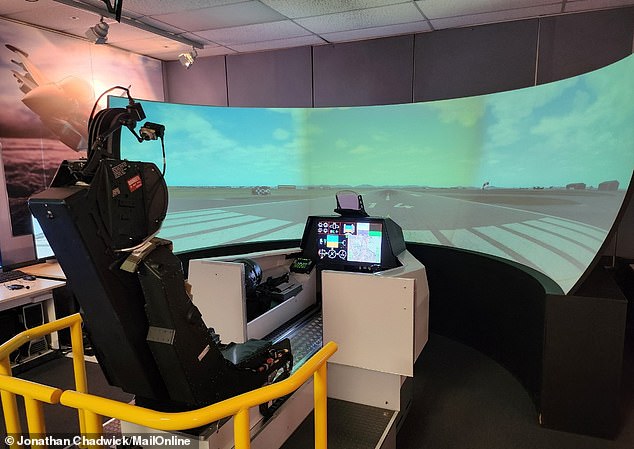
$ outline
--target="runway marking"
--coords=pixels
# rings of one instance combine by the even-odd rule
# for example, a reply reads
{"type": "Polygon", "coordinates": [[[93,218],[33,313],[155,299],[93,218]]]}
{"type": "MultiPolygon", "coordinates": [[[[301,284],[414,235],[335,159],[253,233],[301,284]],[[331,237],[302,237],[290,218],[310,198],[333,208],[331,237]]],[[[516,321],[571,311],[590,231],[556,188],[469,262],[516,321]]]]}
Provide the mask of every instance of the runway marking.
{"type": "Polygon", "coordinates": [[[299,223],[281,227],[279,230],[265,231],[249,237],[246,241],[253,242],[251,241],[266,240],[274,240],[297,239],[302,237],[303,231],[305,227],[305,223],[299,223]]]}
{"type": "Polygon", "coordinates": [[[446,238],[451,241],[452,245],[456,247],[494,255],[500,257],[509,258],[509,254],[505,252],[480,235],[477,234],[468,229],[456,229],[454,230],[443,230],[441,231],[446,238]]]}
{"type": "Polygon", "coordinates": [[[258,221],[253,221],[242,225],[232,226],[222,230],[223,231],[202,232],[181,237],[174,238],[174,248],[179,252],[215,246],[226,243],[227,241],[238,240],[244,241],[250,236],[291,223],[283,220],[271,219],[265,219],[262,217],[256,217],[258,221]]]}
{"type": "MultiPolygon", "coordinates": [[[[591,261],[593,257],[592,254],[588,255],[576,254],[578,258],[561,249],[564,244],[564,242],[569,243],[562,239],[555,238],[551,235],[546,234],[546,236],[542,235],[538,238],[535,237],[535,231],[532,236],[526,233],[526,229],[521,227],[521,224],[508,224],[501,227],[511,232],[520,238],[528,240],[549,250],[561,258],[566,260],[577,267],[578,271],[583,271],[591,261]],[[549,242],[545,240],[551,240],[549,242]]],[[[579,247],[568,246],[574,253],[579,247]]],[[[528,228],[529,233],[532,228],[528,228]]]]}
{"type": "Polygon", "coordinates": [[[512,223],[503,226],[505,227],[532,237],[539,241],[557,248],[564,253],[585,264],[579,268],[584,269],[592,261],[598,249],[591,250],[588,246],[579,244],[563,235],[559,236],[550,232],[521,223],[512,223]]]}
{"type": "Polygon", "coordinates": [[[196,224],[200,224],[209,223],[227,218],[237,217],[244,215],[233,212],[229,212],[221,214],[214,214],[206,216],[199,215],[194,218],[205,218],[193,221],[191,217],[181,218],[169,220],[165,220],[163,227],[163,229],[169,229],[177,227],[185,227],[190,226],[196,224]]]}
{"type": "MultiPolygon", "coordinates": [[[[475,203],[481,206],[486,206],[498,209],[503,209],[518,212],[539,216],[543,220],[550,219],[554,221],[565,222],[571,225],[580,225],[587,228],[589,230],[593,230],[603,232],[601,228],[587,224],[583,224],[577,221],[571,220],[541,212],[534,211],[513,207],[496,204],[482,203],[475,203]]],[[[453,201],[464,202],[473,205],[475,202],[469,200],[441,195],[432,193],[428,193],[427,195],[441,198],[453,201]]]]}
{"type": "Polygon", "coordinates": [[[532,220],[530,221],[522,222],[523,225],[537,229],[551,234],[561,239],[567,240],[589,251],[594,253],[597,251],[597,247],[602,243],[595,239],[571,230],[567,229],[565,233],[562,232],[562,228],[560,227],[536,220],[532,220]]]}
{"type": "Polygon", "coordinates": [[[530,260],[526,259],[523,255],[512,249],[486,234],[474,228],[473,227],[470,231],[484,240],[488,242],[496,247],[506,255],[502,255],[503,258],[516,261],[517,262],[527,266],[533,266],[530,260]]]}
{"type": "Polygon", "coordinates": [[[166,220],[182,218],[187,217],[206,216],[214,214],[228,213],[222,209],[210,208],[208,209],[201,209],[184,211],[170,212],[167,213],[166,220]]]}
{"type": "Polygon", "coordinates": [[[573,277],[579,274],[579,268],[569,261],[550,249],[540,245],[531,240],[523,238],[514,233],[499,227],[491,226],[474,228],[521,255],[530,262],[529,266],[533,266],[545,273],[552,274],[566,278],[573,277]]]}
{"type": "Polygon", "coordinates": [[[203,233],[207,233],[213,231],[256,221],[260,222],[267,219],[252,215],[241,215],[228,218],[216,220],[212,222],[207,222],[191,224],[170,228],[165,231],[161,230],[160,235],[162,237],[170,239],[180,239],[192,235],[199,235],[203,233]]]}
{"type": "Polygon", "coordinates": [[[417,242],[435,244],[442,244],[440,240],[436,237],[432,231],[428,230],[403,230],[405,241],[417,242]]]}
{"type": "Polygon", "coordinates": [[[585,235],[592,237],[602,242],[607,234],[607,231],[601,229],[593,226],[584,224],[577,222],[559,218],[552,217],[548,216],[540,220],[546,222],[565,228],[569,229],[574,230],[585,235]]]}
{"type": "MultiPolygon", "coordinates": [[[[487,226],[457,229],[435,229],[403,230],[406,241],[427,243],[462,248],[512,260],[538,270],[553,278],[566,292],[592,260],[608,232],[594,226],[557,217],[541,215],[538,219],[487,226]]],[[[176,250],[180,252],[231,243],[269,240],[300,239],[305,226],[304,222],[278,219],[230,211],[242,206],[234,206],[221,209],[214,208],[175,212],[168,215],[159,235],[173,241],[176,250]]],[[[414,207],[397,202],[393,207],[409,209],[414,207]]],[[[377,202],[367,204],[368,209],[376,207],[377,202]]]]}

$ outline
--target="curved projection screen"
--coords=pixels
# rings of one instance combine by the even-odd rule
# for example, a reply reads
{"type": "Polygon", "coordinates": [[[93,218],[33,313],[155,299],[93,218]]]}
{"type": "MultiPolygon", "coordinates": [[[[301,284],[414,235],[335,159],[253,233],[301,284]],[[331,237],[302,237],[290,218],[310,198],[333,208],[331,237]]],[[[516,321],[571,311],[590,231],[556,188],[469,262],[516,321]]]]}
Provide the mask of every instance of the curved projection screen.
{"type": "MultiPolygon", "coordinates": [[[[333,213],[336,191],[351,188],[362,194],[369,215],[389,216],[403,227],[407,241],[453,246],[507,258],[539,270],[555,280],[567,293],[592,261],[619,211],[634,168],[634,55],[603,69],[559,82],[514,91],[460,99],[386,106],[298,109],[233,108],[142,102],[149,121],[164,124],[167,159],[166,181],[170,187],[169,213],[159,235],[172,241],[177,252],[239,242],[300,238],[307,215],[333,213]]],[[[128,159],[151,161],[162,167],[159,142],[139,144],[125,129],[122,136],[122,156],[128,159]]],[[[126,99],[110,98],[112,107],[126,106],[126,99]]]]}

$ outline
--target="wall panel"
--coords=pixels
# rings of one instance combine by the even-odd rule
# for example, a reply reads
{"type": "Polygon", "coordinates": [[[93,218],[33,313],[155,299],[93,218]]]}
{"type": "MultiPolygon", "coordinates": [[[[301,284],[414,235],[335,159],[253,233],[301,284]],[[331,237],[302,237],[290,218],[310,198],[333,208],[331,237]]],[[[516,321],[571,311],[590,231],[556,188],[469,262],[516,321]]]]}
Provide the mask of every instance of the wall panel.
{"type": "Polygon", "coordinates": [[[314,107],[341,106],[352,106],[403,103],[412,102],[413,60],[412,56],[413,46],[413,35],[314,47],[314,107]]]}
{"type": "Polygon", "coordinates": [[[540,20],[538,84],[545,83],[570,77],[600,68],[625,57],[632,53],[634,26],[634,8],[623,8],[611,10],[549,17],[540,20]]]}
{"type": "Polygon", "coordinates": [[[228,100],[229,106],[274,107],[312,107],[312,84],[311,47],[299,47],[271,52],[265,52],[227,56],[228,100]]]}
{"type": "Polygon", "coordinates": [[[167,101],[178,103],[197,104],[227,106],[227,85],[224,56],[213,56],[215,57],[200,58],[188,69],[182,66],[179,61],[172,61],[165,63],[166,80],[165,84],[167,101]]]}
{"type": "Polygon", "coordinates": [[[538,27],[538,19],[528,20],[465,28],[444,30],[416,35],[415,54],[414,101],[423,101],[471,96],[532,86],[535,78],[535,61],[538,27]]]}

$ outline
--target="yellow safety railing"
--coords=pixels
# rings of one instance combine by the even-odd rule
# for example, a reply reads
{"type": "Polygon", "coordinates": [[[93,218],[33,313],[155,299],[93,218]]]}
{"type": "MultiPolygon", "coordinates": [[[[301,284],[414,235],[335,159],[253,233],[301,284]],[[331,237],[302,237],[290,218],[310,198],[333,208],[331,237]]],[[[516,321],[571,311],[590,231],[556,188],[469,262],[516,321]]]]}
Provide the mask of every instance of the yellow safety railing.
{"type": "MultiPolygon", "coordinates": [[[[16,394],[24,397],[28,429],[31,437],[40,436],[46,433],[42,403],[58,404],[62,393],[60,389],[35,383],[12,377],[9,357],[12,352],[18,349],[24,344],[34,339],[44,337],[54,332],[70,328],[71,340],[73,351],[73,363],[76,391],[87,393],[87,380],[84,361],[83,338],[81,325],[82,321],[80,314],[75,314],[70,316],[26,330],[12,338],[0,346],[0,393],[5,420],[7,434],[21,434],[22,430],[16,400],[16,394]]],[[[80,431],[85,432],[85,424],[86,414],[91,412],[79,411],[79,423],[80,431]]]]}
{"type": "Polygon", "coordinates": [[[248,449],[250,445],[250,431],[249,408],[285,396],[295,391],[313,375],[314,381],[314,403],[315,449],[327,449],[327,360],[338,350],[335,342],[329,342],[287,379],[196,410],[176,413],[160,412],[88,394],[83,354],[80,316],[76,314],[26,331],[16,336],[0,347],[0,389],[8,434],[20,434],[21,430],[15,399],[16,394],[25,397],[26,410],[29,433],[43,435],[45,431],[41,402],[64,405],[79,410],[80,432],[94,436],[102,435],[102,416],[119,419],[157,430],[174,431],[199,427],[230,416],[234,416],[234,436],[236,449],[248,449]],[[10,377],[9,354],[30,339],[43,336],[70,326],[76,384],[76,390],[62,390],[10,377]]]}

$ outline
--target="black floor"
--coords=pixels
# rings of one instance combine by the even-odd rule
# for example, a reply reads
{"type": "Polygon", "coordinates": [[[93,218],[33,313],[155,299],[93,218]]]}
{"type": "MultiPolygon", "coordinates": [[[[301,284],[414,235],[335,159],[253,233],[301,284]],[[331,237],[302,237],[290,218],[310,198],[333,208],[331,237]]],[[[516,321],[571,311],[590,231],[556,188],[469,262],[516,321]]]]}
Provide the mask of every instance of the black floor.
{"type": "Polygon", "coordinates": [[[622,416],[621,430],[615,440],[608,440],[542,428],[539,424],[534,404],[519,382],[506,370],[479,352],[441,336],[432,334],[428,344],[416,364],[414,383],[414,399],[412,407],[397,438],[397,449],[431,448],[437,449],[634,449],[634,345],[629,344],[625,352],[624,371],[622,387],[622,416]]]}
{"type": "MultiPolygon", "coordinates": [[[[626,351],[623,381],[623,407],[621,431],[614,441],[546,429],[539,426],[534,404],[518,381],[507,371],[489,358],[466,346],[433,333],[415,367],[413,406],[397,438],[398,449],[587,449],[634,449],[634,345],[629,345],[626,351]]],[[[20,377],[64,388],[72,388],[72,367],[70,359],[64,358],[51,361],[23,373],[20,377]]],[[[76,415],[72,411],[59,407],[46,406],[47,431],[54,433],[77,433],[76,415]]],[[[88,363],[88,370],[90,392],[119,400],[129,401],[130,396],[113,387],[108,386],[98,366],[88,363]]],[[[0,422],[0,435],[5,433],[4,425],[0,422]]],[[[296,437],[295,441],[307,441],[296,437]]]]}

